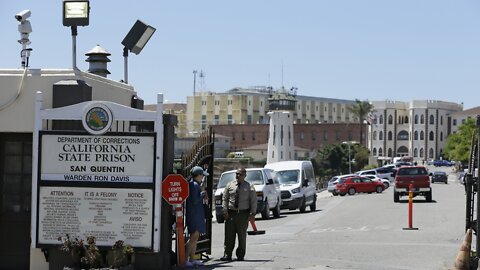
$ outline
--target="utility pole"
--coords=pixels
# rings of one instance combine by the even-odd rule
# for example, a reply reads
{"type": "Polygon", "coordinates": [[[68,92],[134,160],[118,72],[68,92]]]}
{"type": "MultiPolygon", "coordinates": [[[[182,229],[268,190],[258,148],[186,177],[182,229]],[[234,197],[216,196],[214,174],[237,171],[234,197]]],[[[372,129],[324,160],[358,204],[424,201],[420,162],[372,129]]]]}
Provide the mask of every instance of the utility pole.
{"type": "Polygon", "coordinates": [[[193,86],[193,96],[197,95],[196,94],[196,78],[197,70],[193,70],[194,77],[193,86]]]}

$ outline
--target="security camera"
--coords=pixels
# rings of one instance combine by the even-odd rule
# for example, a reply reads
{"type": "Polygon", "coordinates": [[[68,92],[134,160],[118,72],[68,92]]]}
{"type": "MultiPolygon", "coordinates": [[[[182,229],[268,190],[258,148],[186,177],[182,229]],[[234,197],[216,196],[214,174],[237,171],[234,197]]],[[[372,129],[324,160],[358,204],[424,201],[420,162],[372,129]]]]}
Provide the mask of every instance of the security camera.
{"type": "Polygon", "coordinates": [[[20,22],[22,22],[29,18],[31,14],[30,10],[24,10],[20,12],[15,15],[16,20],[20,22]]]}

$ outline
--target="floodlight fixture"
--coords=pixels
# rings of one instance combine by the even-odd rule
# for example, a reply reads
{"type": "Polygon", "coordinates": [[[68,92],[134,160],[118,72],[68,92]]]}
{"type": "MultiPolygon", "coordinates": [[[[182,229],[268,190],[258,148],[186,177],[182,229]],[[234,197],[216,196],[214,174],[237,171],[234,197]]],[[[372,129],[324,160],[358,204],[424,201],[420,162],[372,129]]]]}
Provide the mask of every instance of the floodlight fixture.
{"type": "Polygon", "coordinates": [[[63,26],[89,26],[89,12],[90,10],[89,1],[63,0],[63,26]]]}
{"type": "Polygon", "coordinates": [[[90,6],[88,0],[78,1],[80,0],[63,0],[63,26],[71,26],[72,40],[72,63],[73,69],[77,69],[76,64],[76,46],[77,26],[89,26],[89,16],[90,6]]]}
{"type": "Polygon", "coordinates": [[[154,27],[150,26],[139,20],[137,20],[133,26],[127,34],[121,43],[124,45],[123,55],[124,57],[124,82],[128,84],[128,51],[132,52],[138,55],[143,49],[156,30],[154,27]]]}

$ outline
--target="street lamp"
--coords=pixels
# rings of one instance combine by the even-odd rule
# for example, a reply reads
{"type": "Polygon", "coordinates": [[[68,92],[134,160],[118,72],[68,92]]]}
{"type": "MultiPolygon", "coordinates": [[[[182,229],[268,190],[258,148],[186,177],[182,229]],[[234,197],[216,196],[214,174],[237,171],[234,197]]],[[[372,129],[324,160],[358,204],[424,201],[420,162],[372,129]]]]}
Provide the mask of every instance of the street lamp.
{"type": "Polygon", "coordinates": [[[124,45],[123,55],[124,57],[124,82],[128,84],[128,50],[138,55],[144,47],[156,30],[155,28],[151,26],[146,24],[139,20],[138,19],[125,37],[121,43],[124,45]]]}
{"type": "Polygon", "coordinates": [[[352,172],[351,167],[351,153],[350,146],[351,144],[355,144],[358,142],[354,141],[345,141],[341,143],[343,144],[347,144],[348,148],[348,160],[349,170],[349,174],[353,173],[352,172]]]}
{"type": "Polygon", "coordinates": [[[63,26],[71,26],[72,40],[72,61],[73,69],[76,69],[76,46],[77,26],[89,26],[89,13],[90,9],[88,0],[87,1],[63,0],[63,26]]]}

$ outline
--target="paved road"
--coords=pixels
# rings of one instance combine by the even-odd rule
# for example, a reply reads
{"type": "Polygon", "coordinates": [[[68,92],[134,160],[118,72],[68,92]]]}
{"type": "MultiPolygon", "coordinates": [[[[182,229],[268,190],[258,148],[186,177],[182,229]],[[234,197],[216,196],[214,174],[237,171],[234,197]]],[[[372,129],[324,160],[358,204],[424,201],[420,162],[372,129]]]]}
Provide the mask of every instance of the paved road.
{"type": "MultiPolygon", "coordinates": [[[[423,269],[451,269],[464,235],[464,227],[465,199],[463,186],[459,184],[454,174],[450,174],[448,185],[441,183],[433,183],[433,203],[427,203],[422,196],[414,198],[413,226],[418,228],[417,232],[402,229],[408,226],[408,197],[402,197],[400,203],[393,203],[393,192],[392,187],[380,194],[359,194],[352,196],[332,196],[326,191],[320,192],[316,212],[299,213],[295,211],[282,211],[282,218],[267,220],[257,220],[257,228],[267,231],[265,235],[248,236],[246,260],[242,262],[222,262],[217,260],[223,255],[223,224],[213,223],[213,235],[212,254],[203,269],[335,269],[423,269]]],[[[451,168],[440,168],[451,173],[451,168]]]]}

